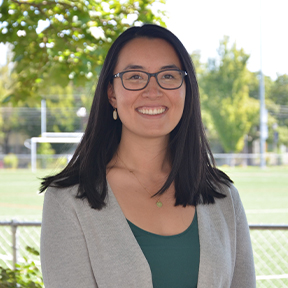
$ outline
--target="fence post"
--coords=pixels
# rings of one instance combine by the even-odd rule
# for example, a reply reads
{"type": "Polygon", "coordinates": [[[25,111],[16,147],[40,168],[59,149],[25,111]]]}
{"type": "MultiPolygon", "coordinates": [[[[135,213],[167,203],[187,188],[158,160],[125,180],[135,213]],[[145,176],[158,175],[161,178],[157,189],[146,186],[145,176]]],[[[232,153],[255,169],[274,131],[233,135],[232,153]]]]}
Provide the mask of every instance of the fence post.
{"type": "Polygon", "coordinates": [[[13,267],[14,271],[16,269],[17,259],[17,220],[12,220],[11,224],[12,236],[12,242],[13,258],[13,267]]]}

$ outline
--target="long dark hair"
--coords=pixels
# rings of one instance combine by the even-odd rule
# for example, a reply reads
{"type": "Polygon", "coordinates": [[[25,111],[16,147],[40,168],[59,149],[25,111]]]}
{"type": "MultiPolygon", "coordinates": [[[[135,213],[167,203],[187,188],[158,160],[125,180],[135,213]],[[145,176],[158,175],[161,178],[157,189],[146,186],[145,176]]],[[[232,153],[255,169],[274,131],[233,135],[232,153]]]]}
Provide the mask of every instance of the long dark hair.
{"type": "Polygon", "coordinates": [[[39,192],[46,190],[48,186],[63,188],[79,184],[77,197],[86,198],[92,208],[99,209],[104,208],[107,192],[106,167],[116,152],[120,141],[122,128],[121,120],[113,120],[112,115],[113,109],[108,100],[107,87],[112,78],[113,72],[121,49],[131,40],[140,37],[164,39],[173,46],[181,62],[183,69],[189,74],[185,77],[186,89],[185,105],[181,120],[171,133],[169,145],[172,163],[172,169],[164,185],[155,195],[164,193],[174,181],[175,185],[175,205],[196,205],[202,203],[207,204],[216,202],[214,198],[222,198],[226,197],[221,192],[221,184],[229,186],[232,181],[226,174],[216,169],[214,159],[206,138],[201,116],[198,85],[195,72],[191,58],[183,45],[177,37],[167,29],[156,25],[148,24],[139,27],[133,27],[128,29],[120,35],[112,45],[108,53],[103,66],[95,93],[85,133],[71,160],[64,170],[54,176],[44,177],[39,192]]]}

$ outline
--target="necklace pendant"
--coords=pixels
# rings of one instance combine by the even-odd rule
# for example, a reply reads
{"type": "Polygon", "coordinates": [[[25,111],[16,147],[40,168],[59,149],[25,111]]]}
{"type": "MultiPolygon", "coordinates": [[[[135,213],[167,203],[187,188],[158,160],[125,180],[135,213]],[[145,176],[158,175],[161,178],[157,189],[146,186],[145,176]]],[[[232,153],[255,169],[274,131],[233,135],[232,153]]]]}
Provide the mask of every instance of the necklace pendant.
{"type": "Polygon", "coordinates": [[[160,208],[164,205],[162,203],[159,199],[156,203],[157,207],[160,208]]]}

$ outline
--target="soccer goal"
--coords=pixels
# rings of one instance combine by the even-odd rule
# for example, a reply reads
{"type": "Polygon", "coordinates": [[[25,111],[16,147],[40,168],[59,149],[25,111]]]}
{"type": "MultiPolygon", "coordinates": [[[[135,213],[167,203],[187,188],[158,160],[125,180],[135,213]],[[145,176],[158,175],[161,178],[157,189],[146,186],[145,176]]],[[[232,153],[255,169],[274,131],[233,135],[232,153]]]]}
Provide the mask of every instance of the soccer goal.
{"type": "Polygon", "coordinates": [[[36,172],[37,167],[37,143],[78,143],[80,142],[82,138],[84,133],[72,132],[44,132],[41,137],[32,137],[31,140],[31,168],[32,172],[36,172]]]}

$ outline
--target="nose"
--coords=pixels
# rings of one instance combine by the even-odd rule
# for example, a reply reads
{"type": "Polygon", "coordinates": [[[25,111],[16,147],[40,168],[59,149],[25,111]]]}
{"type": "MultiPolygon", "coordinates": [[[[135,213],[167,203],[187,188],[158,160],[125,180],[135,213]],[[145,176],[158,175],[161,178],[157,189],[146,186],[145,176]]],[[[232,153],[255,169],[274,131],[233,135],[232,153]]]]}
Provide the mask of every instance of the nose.
{"type": "Polygon", "coordinates": [[[155,76],[151,76],[148,84],[143,91],[143,96],[146,97],[155,98],[153,97],[158,97],[162,96],[162,89],[158,84],[155,76]]]}

